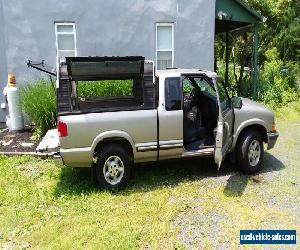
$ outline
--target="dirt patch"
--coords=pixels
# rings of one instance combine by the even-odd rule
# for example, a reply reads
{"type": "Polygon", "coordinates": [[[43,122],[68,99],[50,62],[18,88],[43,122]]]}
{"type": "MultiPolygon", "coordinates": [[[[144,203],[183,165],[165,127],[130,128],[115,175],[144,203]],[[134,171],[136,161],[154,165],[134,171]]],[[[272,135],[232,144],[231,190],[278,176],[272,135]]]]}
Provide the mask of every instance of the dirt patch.
{"type": "Polygon", "coordinates": [[[28,127],[23,130],[25,131],[17,132],[11,132],[7,130],[9,129],[4,129],[0,131],[0,152],[35,152],[35,150],[38,144],[39,144],[39,140],[34,139],[33,136],[33,131],[31,127],[28,127]]]}

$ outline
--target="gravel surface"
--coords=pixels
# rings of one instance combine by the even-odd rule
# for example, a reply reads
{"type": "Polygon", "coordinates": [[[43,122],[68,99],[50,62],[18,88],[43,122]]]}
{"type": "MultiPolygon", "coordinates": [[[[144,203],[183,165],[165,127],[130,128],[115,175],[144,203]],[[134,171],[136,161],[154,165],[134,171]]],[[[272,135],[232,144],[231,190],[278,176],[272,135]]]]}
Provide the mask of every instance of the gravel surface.
{"type": "MultiPolygon", "coordinates": [[[[287,123],[280,121],[278,125],[280,136],[274,149],[265,152],[263,163],[263,170],[255,176],[247,176],[240,173],[231,166],[227,166],[222,169],[217,176],[212,176],[208,173],[209,177],[201,179],[198,184],[200,188],[191,203],[189,208],[181,212],[174,220],[172,224],[173,229],[177,232],[177,238],[187,249],[204,248],[234,249],[240,247],[239,242],[239,229],[297,229],[297,239],[299,239],[300,226],[300,166],[299,162],[300,158],[300,120],[287,123]]],[[[206,175],[208,170],[204,170],[203,175],[206,175]]],[[[295,246],[288,246],[294,249],[295,246]]]]}

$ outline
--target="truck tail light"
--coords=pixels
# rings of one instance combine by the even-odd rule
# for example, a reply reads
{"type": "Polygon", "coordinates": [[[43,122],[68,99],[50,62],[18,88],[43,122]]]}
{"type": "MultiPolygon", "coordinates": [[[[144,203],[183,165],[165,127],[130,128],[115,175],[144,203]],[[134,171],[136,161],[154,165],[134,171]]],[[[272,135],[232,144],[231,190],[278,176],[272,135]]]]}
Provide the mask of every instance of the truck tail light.
{"type": "Polygon", "coordinates": [[[67,124],[61,121],[58,121],[57,126],[58,133],[59,137],[64,137],[68,136],[68,129],[67,124]]]}

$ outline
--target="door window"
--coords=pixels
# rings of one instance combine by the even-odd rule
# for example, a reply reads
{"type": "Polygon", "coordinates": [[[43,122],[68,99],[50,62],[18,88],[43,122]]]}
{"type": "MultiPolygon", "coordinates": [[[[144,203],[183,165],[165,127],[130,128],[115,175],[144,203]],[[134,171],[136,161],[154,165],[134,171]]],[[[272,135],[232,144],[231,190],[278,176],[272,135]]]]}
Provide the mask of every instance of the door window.
{"type": "Polygon", "coordinates": [[[214,100],[217,100],[216,92],[213,86],[207,81],[202,77],[201,77],[194,78],[195,81],[199,87],[203,94],[204,94],[214,100]]]}
{"type": "MultiPolygon", "coordinates": [[[[202,77],[198,77],[200,78],[194,78],[196,82],[200,88],[203,93],[207,96],[216,101],[217,101],[217,97],[216,92],[214,86],[205,79],[202,77]]],[[[226,90],[221,82],[217,83],[217,84],[219,95],[221,108],[222,112],[227,110],[230,109],[230,100],[226,91],[226,90]]]]}
{"type": "Polygon", "coordinates": [[[220,101],[221,107],[222,112],[225,111],[229,110],[231,108],[231,104],[230,99],[226,90],[226,89],[221,81],[218,81],[217,84],[220,101]]]}

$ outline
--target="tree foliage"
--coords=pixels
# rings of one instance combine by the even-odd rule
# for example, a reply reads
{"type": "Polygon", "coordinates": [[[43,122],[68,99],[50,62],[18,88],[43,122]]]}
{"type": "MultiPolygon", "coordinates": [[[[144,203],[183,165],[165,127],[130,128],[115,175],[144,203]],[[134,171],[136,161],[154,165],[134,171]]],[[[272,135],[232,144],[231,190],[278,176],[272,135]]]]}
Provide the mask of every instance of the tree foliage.
{"type": "MultiPolygon", "coordinates": [[[[300,0],[245,0],[251,7],[262,15],[266,19],[264,23],[260,24],[259,31],[259,74],[258,99],[273,107],[278,107],[286,104],[288,100],[292,101],[299,98],[299,87],[296,79],[300,80],[299,72],[300,58],[300,0]]],[[[252,90],[252,81],[251,77],[253,40],[253,29],[249,28],[239,31],[230,33],[230,60],[229,75],[231,91],[233,94],[250,97],[252,90]]],[[[225,34],[219,34],[216,38],[216,46],[217,70],[220,75],[225,75],[225,55],[226,51],[225,40],[225,34]]]]}
{"type": "Polygon", "coordinates": [[[284,61],[300,61],[300,0],[276,0],[278,1],[270,0],[247,0],[247,3],[253,8],[259,12],[262,16],[266,17],[266,21],[261,28],[260,33],[260,54],[262,55],[261,60],[265,61],[264,53],[267,49],[271,48],[276,47],[279,53],[280,58],[284,61]]]}

